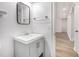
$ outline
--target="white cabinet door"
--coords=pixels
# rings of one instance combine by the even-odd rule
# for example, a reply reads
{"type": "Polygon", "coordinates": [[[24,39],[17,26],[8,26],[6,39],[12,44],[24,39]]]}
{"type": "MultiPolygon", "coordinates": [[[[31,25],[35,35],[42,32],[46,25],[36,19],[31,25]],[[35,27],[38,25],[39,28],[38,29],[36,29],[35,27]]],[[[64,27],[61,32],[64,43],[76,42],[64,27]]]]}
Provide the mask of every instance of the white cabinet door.
{"type": "Polygon", "coordinates": [[[37,40],[36,42],[31,43],[30,48],[30,56],[33,57],[39,57],[43,52],[44,54],[44,39],[39,39],[41,40],[37,40]]]}
{"type": "Polygon", "coordinates": [[[38,57],[37,52],[36,42],[35,42],[31,44],[30,47],[30,57],[38,57]]]}
{"type": "Polygon", "coordinates": [[[40,40],[36,43],[37,47],[37,53],[39,57],[43,52],[44,54],[44,40],[42,39],[40,40]]]}
{"type": "Polygon", "coordinates": [[[15,42],[15,49],[13,50],[15,50],[14,54],[15,52],[15,57],[29,57],[29,45],[26,45],[20,42],[16,41],[15,42]]]}

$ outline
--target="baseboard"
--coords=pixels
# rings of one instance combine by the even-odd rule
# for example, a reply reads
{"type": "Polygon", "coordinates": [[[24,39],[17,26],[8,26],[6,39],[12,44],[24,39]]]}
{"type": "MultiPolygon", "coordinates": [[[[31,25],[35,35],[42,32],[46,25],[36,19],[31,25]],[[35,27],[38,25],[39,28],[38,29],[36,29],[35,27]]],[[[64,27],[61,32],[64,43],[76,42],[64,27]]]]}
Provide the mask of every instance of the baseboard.
{"type": "Polygon", "coordinates": [[[79,51],[78,53],[79,50],[75,50],[77,49],[74,47],[74,51],[78,54],[79,57],[79,51]]]}
{"type": "Polygon", "coordinates": [[[74,40],[69,38],[71,40],[69,41],[74,41],[74,40]]]}
{"type": "Polygon", "coordinates": [[[68,34],[67,32],[68,38],[69,36],[70,41],[74,41],[68,34]]]}

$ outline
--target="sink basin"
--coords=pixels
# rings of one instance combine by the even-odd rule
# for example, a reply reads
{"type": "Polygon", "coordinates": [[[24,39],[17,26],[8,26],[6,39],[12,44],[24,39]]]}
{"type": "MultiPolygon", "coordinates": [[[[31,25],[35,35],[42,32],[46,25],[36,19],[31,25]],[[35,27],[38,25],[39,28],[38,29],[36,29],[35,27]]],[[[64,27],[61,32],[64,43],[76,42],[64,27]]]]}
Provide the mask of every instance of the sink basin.
{"type": "Polygon", "coordinates": [[[28,44],[37,40],[45,36],[42,35],[44,34],[21,34],[23,35],[19,35],[15,37],[15,40],[23,43],[28,44]]]}

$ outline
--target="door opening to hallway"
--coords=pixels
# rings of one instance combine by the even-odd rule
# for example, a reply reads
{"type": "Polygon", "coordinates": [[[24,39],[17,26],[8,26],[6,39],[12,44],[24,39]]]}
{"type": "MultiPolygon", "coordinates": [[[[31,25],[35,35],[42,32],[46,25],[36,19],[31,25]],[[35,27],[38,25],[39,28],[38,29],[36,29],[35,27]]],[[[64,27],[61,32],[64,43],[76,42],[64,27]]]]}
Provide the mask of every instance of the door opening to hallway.
{"type": "Polygon", "coordinates": [[[56,44],[56,56],[59,57],[78,57],[78,53],[74,50],[74,40],[73,42],[71,36],[73,35],[71,34],[72,30],[71,27],[72,29],[71,25],[72,27],[72,22],[71,24],[73,16],[71,15],[73,15],[72,11],[70,11],[73,4],[72,2],[57,2],[56,5],[56,13],[55,26],[55,30],[56,44]]]}

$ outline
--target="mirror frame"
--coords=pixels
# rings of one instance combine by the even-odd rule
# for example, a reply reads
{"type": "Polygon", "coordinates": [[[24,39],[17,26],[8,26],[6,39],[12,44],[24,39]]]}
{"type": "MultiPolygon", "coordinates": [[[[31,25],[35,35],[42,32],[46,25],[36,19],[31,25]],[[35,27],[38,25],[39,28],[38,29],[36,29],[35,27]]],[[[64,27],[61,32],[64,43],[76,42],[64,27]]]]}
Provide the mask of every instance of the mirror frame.
{"type": "MultiPolygon", "coordinates": [[[[29,25],[30,23],[30,7],[27,5],[21,2],[17,2],[17,23],[23,25],[29,25]],[[18,6],[19,4],[20,3],[29,8],[29,20],[28,18],[29,22],[27,23],[23,23],[19,22],[19,14],[18,16],[19,10],[18,12],[19,8],[18,6]]],[[[22,18],[22,20],[23,20],[23,19],[22,18]]]]}

